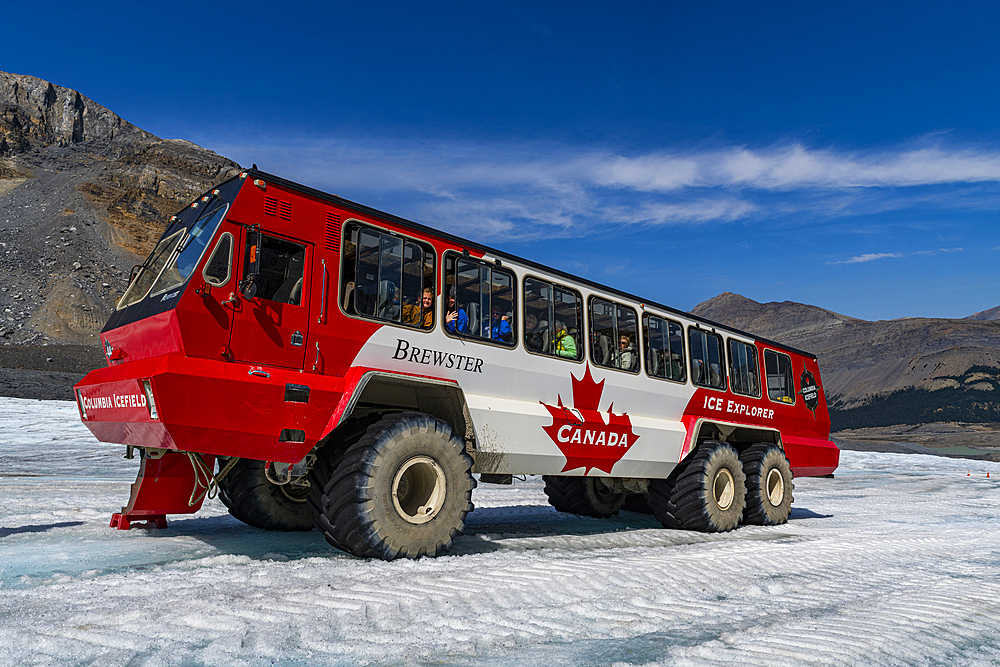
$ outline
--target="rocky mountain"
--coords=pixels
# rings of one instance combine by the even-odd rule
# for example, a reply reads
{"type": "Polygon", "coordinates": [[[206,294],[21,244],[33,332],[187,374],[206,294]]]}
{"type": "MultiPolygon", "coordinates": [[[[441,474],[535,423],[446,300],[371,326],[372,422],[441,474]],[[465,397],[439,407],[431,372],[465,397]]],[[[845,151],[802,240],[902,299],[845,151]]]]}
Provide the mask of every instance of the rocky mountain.
{"type": "Polygon", "coordinates": [[[1000,306],[999,306],[975,313],[964,319],[981,320],[1000,320],[1000,306]]]}
{"type": "Polygon", "coordinates": [[[848,427],[947,421],[1000,422],[1000,320],[908,318],[874,322],[848,317],[825,309],[792,302],[759,303],[728,291],[698,305],[692,312],[708,319],[815,353],[819,359],[825,389],[835,426],[848,427]]]}
{"type": "Polygon", "coordinates": [[[32,77],[0,72],[0,315],[0,342],[8,345],[77,344],[93,347],[116,299],[123,292],[131,267],[144,259],[161,234],[168,218],[211,186],[239,172],[238,164],[186,141],[161,139],[135,126],[76,91],[32,77]]]}

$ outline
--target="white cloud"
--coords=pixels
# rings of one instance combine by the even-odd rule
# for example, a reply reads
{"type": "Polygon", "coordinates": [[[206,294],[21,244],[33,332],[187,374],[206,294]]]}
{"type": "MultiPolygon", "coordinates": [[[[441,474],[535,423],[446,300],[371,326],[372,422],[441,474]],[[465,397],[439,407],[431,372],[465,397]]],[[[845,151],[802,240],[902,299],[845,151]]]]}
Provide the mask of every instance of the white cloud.
{"type": "MultiPolygon", "coordinates": [[[[325,137],[277,137],[226,144],[209,140],[201,143],[242,163],[257,162],[264,170],[377,206],[385,202],[404,215],[421,215],[420,220],[458,232],[476,231],[478,239],[584,235],[609,225],[669,225],[779,219],[833,219],[920,207],[1000,209],[1000,195],[996,189],[972,190],[1000,183],[1000,149],[930,146],[861,151],[810,148],[798,143],[759,148],[737,147],[658,151],[628,156],[605,149],[536,142],[523,144],[329,136],[325,137]]],[[[862,255],[842,263],[871,261],[893,254],[862,255]]]]}
{"type": "Polygon", "coordinates": [[[901,253],[868,253],[844,260],[828,262],[830,264],[851,264],[866,263],[872,261],[889,258],[899,258],[903,256],[901,253]]]}
{"type": "Polygon", "coordinates": [[[733,221],[746,217],[757,210],[757,206],[749,202],[733,198],[726,197],[717,199],[707,198],[694,201],[677,203],[661,202],[648,203],[638,208],[618,207],[611,214],[615,219],[628,224],[641,224],[658,225],[688,223],[705,223],[715,221],[733,221]]]}
{"type": "Polygon", "coordinates": [[[812,150],[798,144],[754,151],[744,148],[709,151],[682,156],[667,154],[608,160],[596,165],[594,182],[602,185],[626,187],[641,191],[666,191],[686,187],[750,188],[775,191],[803,188],[904,187],[950,183],[1000,182],[1000,153],[971,150],[949,151],[941,148],[861,153],[844,153],[831,150],[812,150]]]}

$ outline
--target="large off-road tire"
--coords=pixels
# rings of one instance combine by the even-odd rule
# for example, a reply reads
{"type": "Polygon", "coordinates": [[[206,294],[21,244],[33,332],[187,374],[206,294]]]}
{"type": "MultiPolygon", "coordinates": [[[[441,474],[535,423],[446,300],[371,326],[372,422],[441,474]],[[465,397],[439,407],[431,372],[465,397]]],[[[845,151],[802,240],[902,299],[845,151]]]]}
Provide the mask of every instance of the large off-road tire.
{"type": "Polygon", "coordinates": [[[743,515],[743,523],[755,525],[778,525],[786,523],[789,517],[793,500],[793,485],[790,464],[781,448],[775,444],[757,443],[745,450],[740,456],[746,478],[746,505],[743,515]]]}
{"type": "Polygon", "coordinates": [[[638,513],[647,514],[653,514],[653,511],[648,502],[647,494],[630,494],[626,495],[622,509],[638,513]]]}
{"type": "Polygon", "coordinates": [[[625,494],[615,493],[597,479],[588,477],[542,476],[545,483],[544,490],[550,503],[557,511],[601,518],[605,518],[617,515],[625,501],[625,494]]]}
{"type": "MultiPolygon", "coordinates": [[[[265,475],[264,461],[241,458],[219,482],[219,498],[228,509],[230,514],[242,522],[265,530],[302,531],[313,530],[312,512],[307,502],[309,490],[307,485],[295,483],[284,485],[273,484],[265,475]]],[[[220,471],[228,460],[220,457],[219,462],[220,471]]]]}
{"type": "Polygon", "coordinates": [[[649,487],[648,500],[656,518],[666,527],[707,532],[725,532],[738,527],[746,502],[745,476],[736,450],[729,444],[717,441],[703,442],[683,463],[683,468],[674,476],[666,480],[652,480],[649,487]]]}
{"type": "Polygon", "coordinates": [[[464,532],[466,515],[473,510],[471,495],[476,483],[471,474],[472,460],[465,450],[464,440],[445,422],[421,413],[398,413],[383,418],[369,427],[362,436],[343,451],[320,449],[317,463],[310,474],[313,488],[309,499],[316,526],[333,546],[359,557],[371,557],[389,560],[401,557],[437,556],[450,550],[456,537],[464,532]]]}

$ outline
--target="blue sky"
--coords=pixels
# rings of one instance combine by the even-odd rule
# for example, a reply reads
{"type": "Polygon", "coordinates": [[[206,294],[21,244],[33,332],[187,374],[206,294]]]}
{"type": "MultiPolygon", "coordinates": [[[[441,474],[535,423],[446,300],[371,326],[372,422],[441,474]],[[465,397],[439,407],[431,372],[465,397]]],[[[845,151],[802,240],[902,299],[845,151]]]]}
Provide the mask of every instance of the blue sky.
{"type": "Polygon", "coordinates": [[[962,317],[1000,304],[1000,6],[988,3],[602,2],[244,3],[206,3],[51,3],[5,7],[0,69],[71,87],[158,137],[188,139],[235,160],[415,220],[684,309],[727,290],[760,301],[799,301],[868,320],[911,316],[962,317]]]}

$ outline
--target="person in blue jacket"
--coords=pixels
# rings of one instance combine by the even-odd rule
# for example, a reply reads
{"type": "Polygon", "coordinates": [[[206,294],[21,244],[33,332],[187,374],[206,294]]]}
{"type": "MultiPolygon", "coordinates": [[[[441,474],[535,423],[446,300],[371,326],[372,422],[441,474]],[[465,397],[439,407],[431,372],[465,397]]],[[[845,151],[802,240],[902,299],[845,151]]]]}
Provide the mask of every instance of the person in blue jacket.
{"type": "Polygon", "coordinates": [[[490,338],[495,341],[509,343],[513,341],[513,334],[511,326],[508,320],[508,316],[501,313],[499,307],[494,306],[491,311],[491,319],[490,338]]]}
{"type": "Polygon", "coordinates": [[[468,334],[468,317],[464,310],[456,306],[455,288],[452,287],[448,296],[446,313],[445,318],[445,326],[451,333],[468,334]]]}

